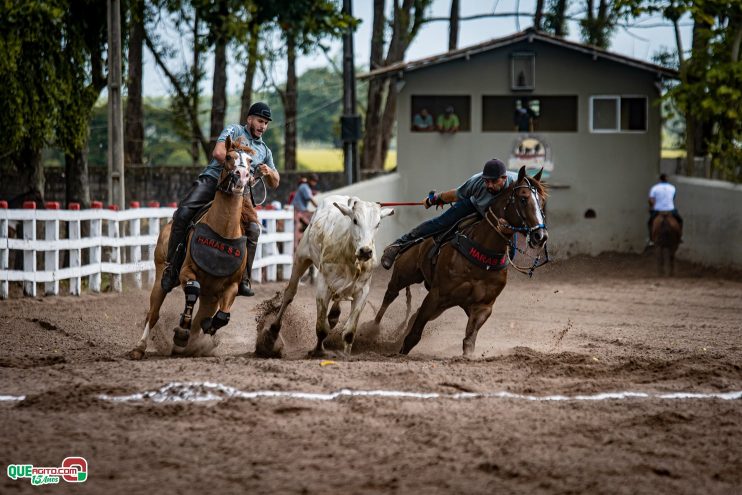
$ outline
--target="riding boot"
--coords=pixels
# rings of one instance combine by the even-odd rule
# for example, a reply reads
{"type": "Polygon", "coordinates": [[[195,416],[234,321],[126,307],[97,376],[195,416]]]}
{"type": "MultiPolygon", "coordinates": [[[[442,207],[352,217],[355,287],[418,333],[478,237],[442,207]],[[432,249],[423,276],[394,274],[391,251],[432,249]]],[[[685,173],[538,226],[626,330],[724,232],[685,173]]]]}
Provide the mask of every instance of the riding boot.
{"type": "Polygon", "coordinates": [[[247,240],[247,262],[245,270],[242,275],[242,279],[238,287],[238,294],[242,296],[253,296],[254,292],[251,287],[251,273],[256,251],[258,244],[258,240],[260,233],[260,226],[252,221],[248,227],[246,232],[247,240]]]}
{"type": "MultiPolygon", "coordinates": [[[[183,259],[182,260],[183,243],[171,232],[171,234],[168,245],[167,258],[161,280],[161,288],[167,293],[180,284],[179,279],[179,274],[183,259]]],[[[175,230],[174,225],[172,230],[175,230]]]]}
{"type": "Polygon", "coordinates": [[[381,264],[386,270],[391,268],[400,252],[410,245],[421,241],[421,240],[437,233],[440,229],[437,225],[429,224],[431,222],[426,222],[416,227],[411,231],[403,235],[391,244],[385,248],[381,260],[381,264]]]}
{"type": "Polygon", "coordinates": [[[167,293],[180,284],[179,279],[179,273],[185,257],[186,248],[185,244],[188,228],[198,210],[214,198],[217,183],[216,179],[208,176],[199,176],[192,187],[179,204],[173,216],[167,252],[167,258],[161,281],[161,287],[167,293]]]}

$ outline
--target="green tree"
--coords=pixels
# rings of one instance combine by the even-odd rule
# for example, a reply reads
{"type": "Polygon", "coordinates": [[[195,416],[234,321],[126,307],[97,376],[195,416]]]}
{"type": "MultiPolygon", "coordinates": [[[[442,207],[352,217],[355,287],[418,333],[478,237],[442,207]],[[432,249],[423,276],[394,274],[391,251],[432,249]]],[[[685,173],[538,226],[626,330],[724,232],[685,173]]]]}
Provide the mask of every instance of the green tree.
{"type": "Polygon", "coordinates": [[[60,103],[68,99],[70,90],[66,76],[62,71],[64,60],[60,42],[65,34],[66,1],[56,1],[30,0],[26,2],[0,2],[0,81],[0,103],[4,109],[0,113],[0,157],[13,163],[21,174],[24,187],[43,196],[45,182],[41,157],[43,148],[54,141],[54,130],[60,122],[60,103]]]}

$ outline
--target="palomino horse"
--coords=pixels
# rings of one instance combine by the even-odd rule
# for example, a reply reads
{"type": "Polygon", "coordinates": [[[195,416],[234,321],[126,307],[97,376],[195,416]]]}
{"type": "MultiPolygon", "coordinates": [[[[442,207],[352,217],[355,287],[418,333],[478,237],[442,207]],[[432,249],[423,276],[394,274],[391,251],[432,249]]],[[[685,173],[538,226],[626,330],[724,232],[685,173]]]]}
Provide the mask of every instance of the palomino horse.
{"type": "Polygon", "coordinates": [[[680,242],[681,236],[681,226],[671,212],[659,212],[653,220],[652,225],[652,239],[654,243],[657,263],[658,274],[661,276],[665,274],[665,265],[667,268],[667,275],[674,276],[674,258],[680,242]]]}
{"type": "Polygon", "coordinates": [[[469,356],[474,352],[477,332],[490,316],[494,302],[506,285],[507,279],[508,250],[513,245],[513,235],[517,232],[525,233],[532,249],[544,246],[548,236],[544,220],[545,188],[540,182],[541,170],[532,178],[528,177],[523,166],[516,180],[495,199],[489,207],[484,218],[459,230],[453,239],[438,247],[434,238],[429,238],[405,251],[397,258],[387,290],[374,322],[378,326],[388,307],[398,295],[400,290],[413,284],[423,282],[429,291],[417,312],[410,320],[400,353],[408,354],[420,340],[426,324],[451,307],[459,306],[466,312],[468,319],[463,346],[463,356],[469,356]],[[434,250],[441,250],[436,258],[434,250]]]}
{"type": "MultiPolygon", "coordinates": [[[[223,169],[218,182],[215,198],[210,207],[189,234],[186,243],[187,248],[179,279],[185,293],[185,308],[180,320],[180,327],[175,329],[173,353],[182,353],[198,334],[190,331],[192,324],[211,335],[229,322],[230,310],[238,291],[238,285],[247,262],[246,240],[241,227],[243,192],[248,183],[252,149],[232,141],[228,136],[225,143],[227,152],[223,169]],[[200,299],[198,310],[193,317],[194,304],[200,299]]],[[[150,306],[145,322],[144,332],[135,349],[130,352],[130,358],[141,359],[146,349],[149,334],[159,318],[159,312],[166,295],[161,285],[171,227],[170,222],[160,234],[155,252],[156,278],[150,297],[150,306]]]]}

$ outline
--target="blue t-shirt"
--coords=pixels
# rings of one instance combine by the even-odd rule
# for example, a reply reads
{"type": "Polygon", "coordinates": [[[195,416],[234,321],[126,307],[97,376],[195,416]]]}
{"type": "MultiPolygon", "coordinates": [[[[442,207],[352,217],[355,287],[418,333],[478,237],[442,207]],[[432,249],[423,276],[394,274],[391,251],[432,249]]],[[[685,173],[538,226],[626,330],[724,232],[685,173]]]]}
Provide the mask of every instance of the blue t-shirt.
{"type": "Polygon", "coordinates": [[[303,183],[299,185],[299,186],[293,199],[292,204],[296,210],[301,211],[307,211],[308,207],[313,196],[312,193],[311,188],[308,183],[303,183]]]}
{"type": "Polygon", "coordinates": [[[488,207],[492,201],[517,179],[518,175],[516,172],[507,171],[507,180],[501,191],[495,194],[491,193],[487,188],[481,172],[474,175],[464,183],[456,190],[457,198],[468,198],[480,214],[484,216],[488,207]]]}
{"type": "MultiPolygon", "coordinates": [[[[217,139],[217,142],[225,142],[228,135],[234,141],[239,142],[241,138],[244,144],[255,150],[252,160],[251,172],[254,172],[259,165],[264,163],[274,170],[276,170],[271,151],[261,138],[253,138],[250,134],[246,127],[238,124],[234,124],[225,128],[217,139]]],[[[212,177],[218,180],[221,173],[223,164],[212,158],[208,165],[201,173],[199,177],[206,176],[212,177]]]]}

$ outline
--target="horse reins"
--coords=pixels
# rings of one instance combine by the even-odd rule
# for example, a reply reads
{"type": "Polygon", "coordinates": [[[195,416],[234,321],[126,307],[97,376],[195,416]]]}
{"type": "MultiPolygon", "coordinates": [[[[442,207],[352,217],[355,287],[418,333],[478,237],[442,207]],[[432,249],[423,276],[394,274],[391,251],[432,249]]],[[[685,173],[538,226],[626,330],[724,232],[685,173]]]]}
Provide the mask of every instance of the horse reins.
{"type": "Polygon", "coordinates": [[[539,209],[542,220],[545,216],[538,200],[539,195],[536,187],[532,185],[526,176],[527,185],[519,185],[514,187],[503,210],[503,217],[498,217],[494,211],[493,205],[489,206],[484,217],[487,222],[506,242],[509,248],[506,252],[510,264],[518,271],[531,277],[535,268],[542,266],[549,261],[548,249],[544,244],[545,261],[539,265],[540,256],[535,257],[533,264],[529,267],[520,267],[513,261],[510,247],[514,251],[525,252],[518,248],[512,237],[519,232],[525,233],[527,242],[532,232],[539,229],[546,229],[545,223],[541,223],[532,227],[528,227],[523,216],[515,202],[516,190],[527,187],[536,198],[536,204],[539,209]],[[516,227],[505,220],[504,215],[507,208],[512,205],[516,213],[524,226],[516,227]],[[509,239],[501,230],[506,229],[512,231],[509,239]],[[504,220],[507,225],[500,226],[500,219],[504,220]],[[494,223],[489,217],[491,215],[494,219],[494,223]]]}

